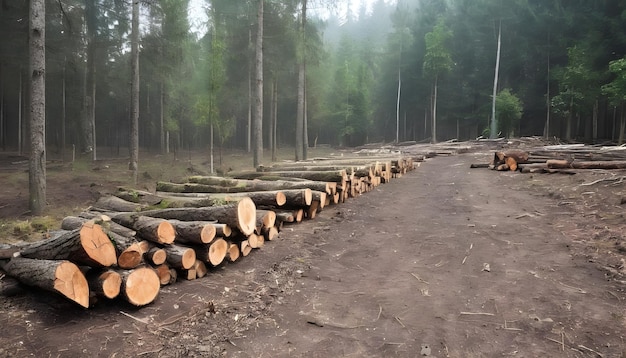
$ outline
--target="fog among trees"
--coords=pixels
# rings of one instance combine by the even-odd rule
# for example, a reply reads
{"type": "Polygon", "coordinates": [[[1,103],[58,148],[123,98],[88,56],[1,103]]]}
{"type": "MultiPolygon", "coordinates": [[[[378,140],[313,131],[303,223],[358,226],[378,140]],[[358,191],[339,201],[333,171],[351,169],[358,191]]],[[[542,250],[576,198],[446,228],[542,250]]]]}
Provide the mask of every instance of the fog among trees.
{"type": "MultiPolygon", "coordinates": [[[[271,161],[272,146],[296,148],[293,158],[306,159],[306,149],[315,145],[356,146],[369,142],[466,140],[482,136],[546,136],[591,142],[623,141],[626,62],[626,5],[619,1],[459,0],[421,0],[375,1],[370,10],[348,7],[347,13],[337,14],[337,1],[311,0],[206,0],[203,7],[206,33],[199,37],[188,17],[189,0],[144,0],[139,3],[138,109],[133,106],[132,16],[133,4],[128,0],[47,0],[45,15],[45,151],[67,159],[70,148],[97,156],[131,156],[131,119],[138,114],[138,144],[142,151],[162,153],[192,149],[205,150],[211,146],[267,152],[265,156],[254,157],[257,162],[271,161]],[[498,75],[494,83],[499,32],[502,39],[498,75]],[[495,112],[497,133],[489,128],[495,112]],[[262,37],[256,36],[262,23],[262,37]]],[[[0,11],[0,148],[5,151],[30,152],[29,0],[2,1],[0,11]]]]}

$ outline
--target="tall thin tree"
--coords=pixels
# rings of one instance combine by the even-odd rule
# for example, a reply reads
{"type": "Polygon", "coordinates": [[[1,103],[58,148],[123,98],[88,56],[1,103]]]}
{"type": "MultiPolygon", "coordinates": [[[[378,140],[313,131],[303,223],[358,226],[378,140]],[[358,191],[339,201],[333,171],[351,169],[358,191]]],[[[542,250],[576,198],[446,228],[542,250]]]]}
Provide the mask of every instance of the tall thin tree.
{"type": "Polygon", "coordinates": [[[304,129],[305,95],[305,80],[306,42],[305,28],[306,24],[306,14],[307,0],[303,0],[302,4],[299,35],[298,52],[298,84],[296,124],[296,133],[295,144],[296,148],[295,159],[296,161],[306,159],[304,156],[304,129]]]}
{"type": "Polygon", "coordinates": [[[497,138],[497,131],[496,110],[497,90],[499,74],[500,63],[501,43],[501,21],[499,25],[497,44],[497,50],[496,59],[494,80],[492,96],[491,126],[490,127],[490,138],[497,138]]]}
{"type": "Polygon", "coordinates": [[[31,144],[29,166],[29,207],[33,215],[41,215],[45,209],[46,203],[46,162],[45,139],[45,0],[30,0],[29,23],[30,72],[31,76],[30,95],[30,140],[31,144]]]}
{"type": "Polygon", "coordinates": [[[132,19],[131,42],[131,112],[130,149],[130,157],[129,168],[132,172],[134,184],[137,184],[139,151],[139,0],[133,0],[132,7],[132,19]]]}
{"type": "Polygon", "coordinates": [[[257,33],[255,47],[256,56],[255,59],[255,73],[256,85],[255,89],[256,93],[255,100],[253,126],[253,135],[254,139],[253,154],[253,165],[255,168],[259,166],[263,159],[263,132],[262,128],[263,118],[263,27],[264,5],[264,0],[258,0],[257,27],[257,33]]]}

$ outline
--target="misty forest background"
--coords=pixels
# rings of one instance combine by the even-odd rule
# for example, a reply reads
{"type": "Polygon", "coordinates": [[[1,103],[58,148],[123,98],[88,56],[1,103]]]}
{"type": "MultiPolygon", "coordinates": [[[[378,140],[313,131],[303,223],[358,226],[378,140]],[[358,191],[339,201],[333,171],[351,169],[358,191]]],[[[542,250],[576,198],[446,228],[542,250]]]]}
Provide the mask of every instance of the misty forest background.
{"type": "MultiPolygon", "coordinates": [[[[626,87],[626,5],[623,1],[523,0],[406,0],[374,2],[370,10],[349,7],[346,14],[338,15],[338,1],[310,0],[265,0],[263,16],[263,146],[295,147],[297,143],[298,108],[303,108],[305,145],[358,146],[368,142],[465,140],[489,135],[499,34],[501,39],[496,108],[499,136],[540,135],[592,142],[623,140],[626,87]],[[299,66],[306,68],[304,108],[298,103],[299,66]]],[[[145,0],[140,5],[140,49],[139,146],[154,153],[208,148],[212,126],[216,146],[250,151],[255,85],[255,43],[259,0],[205,0],[201,16],[207,23],[190,25],[197,20],[188,17],[189,0],[145,0]]],[[[106,147],[105,155],[128,155],[131,109],[131,2],[127,0],[47,0],[46,7],[46,151],[58,154],[73,143],[82,152],[106,147]]],[[[0,0],[0,146],[3,151],[28,151],[28,70],[28,0],[0,0]]]]}

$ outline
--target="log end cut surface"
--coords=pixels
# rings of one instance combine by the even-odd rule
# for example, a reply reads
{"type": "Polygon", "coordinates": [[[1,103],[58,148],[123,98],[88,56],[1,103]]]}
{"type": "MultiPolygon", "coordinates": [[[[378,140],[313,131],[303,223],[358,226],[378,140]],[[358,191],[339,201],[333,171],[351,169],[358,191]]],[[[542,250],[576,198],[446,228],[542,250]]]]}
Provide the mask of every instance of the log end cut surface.
{"type": "Polygon", "coordinates": [[[220,264],[224,259],[229,248],[228,244],[225,240],[221,239],[216,239],[211,245],[209,249],[209,260],[212,266],[216,266],[220,264]]]}
{"type": "Polygon", "coordinates": [[[159,242],[167,244],[170,244],[174,242],[176,236],[176,232],[174,226],[170,223],[166,221],[162,221],[158,226],[157,231],[157,235],[159,239],[159,242]]]}
{"type": "Polygon", "coordinates": [[[120,274],[116,272],[112,271],[108,271],[99,276],[102,283],[103,295],[107,298],[112,299],[118,296],[120,292],[122,279],[120,274]]]}
{"type": "Polygon", "coordinates": [[[130,303],[137,306],[142,306],[153,302],[157,297],[160,287],[160,281],[159,277],[154,270],[150,268],[143,267],[134,270],[127,276],[124,285],[124,294],[128,301],[130,303]]]}
{"type": "Polygon", "coordinates": [[[87,281],[80,269],[74,264],[66,260],[58,265],[55,272],[54,289],[71,300],[86,308],[89,306],[89,289],[87,281]]]}
{"type": "Polygon", "coordinates": [[[245,235],[249,235],[253,233],[256,225],[256,207],[253,201],[249,198],[243,198],[238,204],[237,210],[238,218],[238,223],[240,231],[245,235]]]}
{"type": "Polygon", "coordinates": [[[82,246],[89,257],[93,260],[105,267],[111,266],[117,263],[117,257],[114,245],[100,225],[89,222],[83,225],[80,231],[80,238],[82,246]]]}
{"type": "Polygon", "coordinates": [[[202,242],[206,244],[211,243],[216,236],[216,227],[211,224],[207,224],[203,226],[203,227],[200,234],[201,240],[202,242]]]}

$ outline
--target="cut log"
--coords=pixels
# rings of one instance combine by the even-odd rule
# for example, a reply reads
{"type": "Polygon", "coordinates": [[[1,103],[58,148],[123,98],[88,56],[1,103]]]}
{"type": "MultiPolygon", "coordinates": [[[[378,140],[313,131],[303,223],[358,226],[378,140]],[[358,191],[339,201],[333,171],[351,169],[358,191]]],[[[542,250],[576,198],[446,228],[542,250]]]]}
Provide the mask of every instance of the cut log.
{"type": "Polygon", "coordinates": [[[160,279],[154,269],[147,267],[141,267],[131,270],[117,270],[122,279],[121,292],[120,296],[135,306],[144,306],[154,301],[158,295],[160,288],[160,279]]]}
{"type": "Polygon", "coordinates": [[[172,267],[178,269],[191,269],[196,259],[196,255],[195,250],[191,248],[178,245],[166,245],[162,248],[167,252],[166,259],[167,263],[172,267]]]}
{"type": "MultiPolygon", "coordinates": [[[[221,223],[229,225],[232,228],[236,228],[247,236],[254,231],[256,220],[256,207],[250,198],[244,198],[237,203],[222,206],[195,208],[181,208],[173,209],[153,210],[143,212],[140,214],[156,218],[169,219],[174,219],[188,221],[208,221],[215,220],[221,223]]],[[[113,221],[118,220],[118,216],[114,216],[113,221]]],[[[128,216],[133,216],[124,213],[123,217],[128,216]]]]}
{"type": "Polygon", "coordinates": [[[20,252],[21,257],[36,259],[59,260],[70,260],[77,263],[95,267],[107,267],[117,263],[117,257],[114,245],[106,234],[99,225],[92,222],[87,222],[79,229],[64,232],[60,235],[49,239],[34,243],[24,248],[20,252]]]}
{"type": "Polygon", "coordinates": [[[279,234],[278,230],[276,226],[272,226],[272,227],[267,228],[263,231],[263,235],[266,241],[271,241],[277,238],[279,234]]]}
{"type": "Polygon", "coordinates": [[[252,248],[249,244],[248,240],[244,240],[240,242],[240,251],[242,256],[245,257],[249,255],[252,249],[252,248]]]}
{"type": "Polygon", "coordinates": [[[115,196],[103,196],[98,199],[94,205],[97,208],[103,210],[115,211],[124,212],[130,212],[139,211],[144,209],[148,206],[131,202],[125,200],[115,196]]]}
{"type": "Polygon", "coordinates": [[[192,269],[184,270],[179,270],[183,275],[183,277],[187,280],[195,280],[197,277],[197,273],[195,269],[191,268],[192,269]]]}
{"type": "Polygon", "coordinates": [[[284,222],[291,223],[295,222],[294,212],[293,211],[285,210],[276,210],[275,213],[276,217],[276,221],[280,222],[284,222]]]}
{"type": "Polygon", "coordinates": [[[111,218],[113,221],[121,225],[131,228],[137,232],[138,236],[144,239],[161,244],[170,244],[174,242],[176,235],[176,233],[173,225],[164,220],[153,217],[144,216],[144,214],[140,215],[129,213],[120,213],[111,218]]]}
{"type": "Polygon", "coordinates": [[[109,299],[115,298],[120,294],[122,278],[118,272],[111,270],[99,271],[101,270],[92,270],[87,273],[86,277],[91,291],[100,296],[109,299]]]}
{"type": "Polygon", "coordinates": [[[230,179],[237,185],[227,186],[221,186],[206,184],[204,182],[211,182],[213,177],[192,177],[188,179],[193,183],[180,184],[160,182],[156,185],[160,195],[175,193],[181,194],[198,193],[211,193],[215,194],[222,193],[230,193],[228,194],[238,193],[270,191],[280,191],[292,189],[304,189],[309,188],[313,190],[324,191],[332,194],[332,184],[325,182],[302,180],[295,182],[283,180],[274,180],[270,181],[264,180],[244,180],[230,179]]]}
{"type": "Polygon", "coordinates": [[[248,238],[247,240],[251,248],[256,249],[261,248],[264,244],[264,236],[255,234],[251,234],[248,238]]]}
{"type": "Polygon", "coordinates": [[[21,294],[25,292],[24,286],[16,279],[9,276],[3,275],[0,278],[0,296],[8,297],[15,296],[21,294]]]}
{"type": "Polygon", "coordinates": [[[205,276],[208,272],[208,270],[204,262],[200,261],[201,260],[196,260],[192,268],[196,271],[196,274],[197,278],[201,278],[205,276]]]}
{"type": "Polygon", "coordinates": [[[255,233],[260,234],[265,230],[263,229],[269,228],[274,226],[276,221],[276,212],[269,210],[257,210],[257,214],[256,228],[255,233]]]}
{"type": "Polygon", "coordinates": [[[133,189],[128,189],[120,187],[117,192],[113,193],[116,197],[123,199],[128,202],[142,204],[149,206],[157,205],[161,203],[162,198],[152,193],[145,191],[133,189]]]}
{"type": "Polygon", "coordinates": [[[148,250],[144,252],[143,256],[145,259],[147,261],[154,265],[158,266],[164,264],[167,259],[167,252],[166,250],[155,245],[151,245],[151,246],[148,250]]]}
{"type": "Polygon", "coordinates": [[[7,274],[27,285],[58,293],[85,308],[89,307],[89,288],[87,280],[79,268],[74,263],[64,260],[40,260],[18,257],[14,257],[2,267],[7,274]]]}
{"type": "Polygon", "coordinates": [[[286,200],[283,191],[279,190],[273,190],[269,191],[255,191],[236,193],[175,193],[159,192],[167,201],[176,201],[187,200],[190,205],[185,205],[188,207],[215,206],[238,202],[241,198],[248,197],[258,206],[262,205],[281,206],[285,204],[286,200]],[[196,205],[196,203],[205,203],[205,205],[196,205]]]}
{"type": "Polygon", "coordinates": [[[316,215],[319,208],[320,202],[318,201],[313,201],[311,205],[307,208],[306,213],[306,217],[310,219],[314,219],[316,215]]]}
{"type": "Polygon", "coordinates": [[[176,232],[176,242],[187,244],[208,244],[216,237],[216,230],[212,222],[200,221],[183,221],[171,219],[169,222],[174,225],[176,232]]]}
{"type": "Polygon", "coordinates": [[[545,163],[547,163],[548,168],[555,169],[603,169],[607,170],[618,169],[626,169],[626,161],[619,161],[615,160],[611,161],[578,161],[556,160],[549,160],[545,163]]]}
{"type": "Polygon", "coordinates": [[[218,238],[208,246],[193,247],[196,253],[196,257],[200,260],[204,262],[209,264],[214,267],[222,263],[226,255],[229,248],[228,244],[224,239],[218,238]]]}
{"type": "Polygon", "coordinates": [[[214,223],[213,226],[215,227],[216,231],[216,237],[229,237],[232,235],[232,231],[230,227],[226,224],[214,223]]]}
{"type": "Polygon", "coordinates": [[[234,243],[230,242],[226,242],[228,243],[228,250],[227,250],[225,259],[229,261],[230,262],[235,262],[240,256],[240,249],[238,245],[234,243]]]}
{"type": "Polygon", "coordinates": [[[138,267],[142,262],[144,252],[143,248],[140,244],[134,237],[130,238],[119,235],[113,232],[108,232],[108,235],[116,247],[118,253],[117,263],[118,267],[125,269],[130,269],[138,267]]]}
{"type": "MultiPolygon", "coordinates": [[[[113,222],[109,216],[98,212],[83,212],[79,214],[78,218],[84,220],[82,223],[92,220],[103,227],[105,230],[114,232],[122,236],[127,237],[133,237],[136,235],[136,231],[126,227],[113,222]]],[[[67,224],[67,228],[62,222],[62,228],[66,230],[72,230],[78,228],[83,224],[79,225],[75,222],[72,223],[73,217],[65,217],[68,218],[72,218],[67,224]]],[[[63,221],[65,222],[65,218],[63,221]]]]}
{"type": "Polygon", "coordinates": [[[264,173],[255,171],[234,173],[229,173],[230,176],[237,179],[244,179],[251,180],[266,176],[285,178],[294,178],[325,182],[343,182],[348,179],[346,170],[337,170],[335,171],[282,171],[266,172],[264,173]]]}
{"type": "MultiPolygon", "coordinates": [[[[161,265],[155,266],[154,268],[159,278],[161,287],[162,286],[172,284],[172,277],[170,268],[167,264],[163,264],[161,265]]],[[[174,281],[175,283],[175,278],[174,281]]]]}
{"type": "Polygon", "coordinates": [[[316,191],[312,191],[312,199],[311,203],[312,205],[313,201],[317,201],[318,203],[318,209],[320,212],[322,208],[323,209],[327,202],[328,195],[324,192],[316,191]]]}
{"type": "Polygon", "coordinates": [[[505,162],[508,166],[510,171],[516,171],[518,167],[517,161],[515,158],[511,157],[506,157],[505,162]]]}
{"type": "Polygon", "coordinates": [[[312,198],[312,193],[311,189],[306,189],[294,190],[290,190],[284,191],[286,198],[286,206],[293,207],[307,206],[311,204],[312,198]]]}

